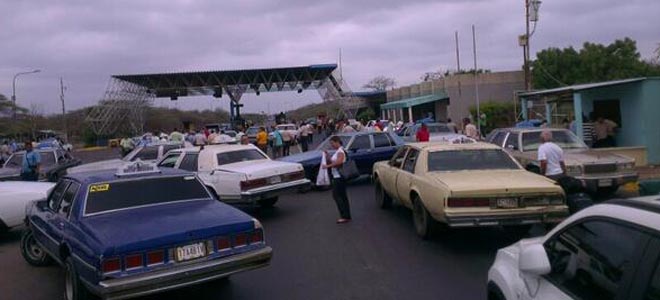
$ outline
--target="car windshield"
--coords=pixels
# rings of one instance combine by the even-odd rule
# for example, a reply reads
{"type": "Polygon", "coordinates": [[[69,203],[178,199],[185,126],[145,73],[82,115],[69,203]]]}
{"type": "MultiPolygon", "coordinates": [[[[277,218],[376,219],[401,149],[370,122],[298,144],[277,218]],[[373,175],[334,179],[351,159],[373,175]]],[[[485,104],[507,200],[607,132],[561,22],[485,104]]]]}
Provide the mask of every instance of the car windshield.
{"type": "MultiPolygon", "coordinates": [[[[22,167],[23,158],[25,153],[21,153],[12,155],[6,163],[4,167],[13,168],[18,168],[22,167]]],[[[55,164],[55,157],[54,152],[49,151],[47,152],[38,152],[40,156],[41,162],[42,167],[50,166],[55,164]]]]}
{"type": "Polygon", "coordinates": [[[20,153],[22,154],[13,154],[5,164],[5,167],[14,168],[19,168],[22,166],[22,162],[24,154],[20,153]]]}
{"type": "Polygon", "coordinates": [[[92,184],[89,186],[85,209],[86,215],[150,205],[154,205],[194,199],[209,199],[210,197],[208,193],[201,183],[193,176],[174,176],[170,177],[164,177],[143,179],[101,183],[92,184]]]}
{"type": "Polygon", "coordinates": [[[218,153],[217,156],[218,165],[222,165],[234,163],[238,162],[255,160],[259,160],[268,159],[261,152],[255,149],[248,149],[244,150],[241,150],[228,152],[218,153]]]}
{"type": "Polygon", "coordinates": [[[515,169],[519,169],[519,167],[504,151],[497,149],[481,149],[477,150],[455,150],[430,152],[428,156],[428,171],[455,171],[472,170],[515,169]]]}
{"type": "MultiPolygon", "coordinates": [[[[567,130],[558,130],[553,132],[552,130],[553,142],[563,149],[583,149],[588,148],[576,135],[571,132],[567,130]]],[[[524,132],[522,136],[523,151],[537,151],[541,144],[540,137],[541,131],[534,131],[530,132],[524,132]]]]}
{"type": "Polygon", "coordinates": [[[124,161],[134,161],[138,159],[138,158],[143,161],[148,160],[156,160],[158,157],[158,152],[159,146],[149,146],[145,147],[141,147],[134,150],[123,158],[124,161]]]}
{"type": "MultiPolygon", "coordinates": [[[[316,149],[317,150],[323,151],[324,150],[332,150],[332,149],[329,143],[330,142],[330,138],[327,138],[326,140],[319,145],[316,149]]],[[[339,136],[340,140],[341,138],[342,144],[345,148],[346,147],[351,138],[351,136],[339,136]]]]}
{"type": "Polygon", "coordinates": [[[428,124],[427,126],[429,133],[449,133],[451,132],[449,128],[446,125],[442,124],[428,124]]]}

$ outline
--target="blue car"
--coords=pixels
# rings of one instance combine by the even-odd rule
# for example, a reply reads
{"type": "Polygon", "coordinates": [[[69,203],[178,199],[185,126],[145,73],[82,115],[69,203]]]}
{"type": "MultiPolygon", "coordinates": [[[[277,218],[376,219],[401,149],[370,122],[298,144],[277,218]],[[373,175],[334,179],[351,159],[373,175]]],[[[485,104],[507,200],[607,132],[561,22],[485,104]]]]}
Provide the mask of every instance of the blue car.
{"type": "Polygon", "coordinates": [[[193,173],[172,169],[159,169],[152,165],[136,162],[117,172],[108,170],[68,175],[62,178],[44,200],[34,202],[26,208],[26,229],[21,240],[21,252],[25,260],[33,266],[43,266],[55,261],[65,268],[65,299],[73,300],[86,299],[92,295],[107,299],[123,299],[146,295],[227,277],[238,272],[268,266],[273,250],[265,244],[263,229],[259,221],[240,211],[216,200],[193,173]]]}
{"type": "MultiPolygon", "coordinates": [[[[354,160],[361,174],[371,174],[373,165],[376,161],[389,160],[394,154],[404,143],[402,139],[396,135],[385,132],[355,132],[353,133],[342,133],[336,134],[342,141],[343,146],[347,153],[348,159],[354,160]]],[[[309,179],[314,183],[320,166],[323,150],[327,150],[331,156],[333,152],[329,144],[330,136],[314,150],[284,157],[279,158],[278,160],[298,163],[302,164],[305,172],[305,177],[309,179]]]]}

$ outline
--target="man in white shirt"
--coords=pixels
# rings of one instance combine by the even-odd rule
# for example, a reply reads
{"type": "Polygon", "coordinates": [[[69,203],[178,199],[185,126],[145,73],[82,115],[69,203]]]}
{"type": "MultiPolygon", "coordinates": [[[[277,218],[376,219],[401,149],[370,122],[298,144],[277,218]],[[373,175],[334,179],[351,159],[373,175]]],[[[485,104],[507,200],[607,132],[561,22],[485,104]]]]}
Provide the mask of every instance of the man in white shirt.
{"type": "Polygon", "coordinates": [[[540,163],[540,168],[541,174],[554,180],[556,180],[564,176],[566,172],[566,167],[565,167],[563,151],[558,145],[552,142],[552,135],[551,131],[544,131],[540,133],[541,145],[538,149],[538,159],[540,163]]]}
{"type": "Polygon", "coordinates": [[[469,118],[465,118],[464,121],[464,134],[469,137],[474,139],[477,140],[479,139],[479,134],[477,128],[474,124],[471,124],[471,122],[469,118]]]}

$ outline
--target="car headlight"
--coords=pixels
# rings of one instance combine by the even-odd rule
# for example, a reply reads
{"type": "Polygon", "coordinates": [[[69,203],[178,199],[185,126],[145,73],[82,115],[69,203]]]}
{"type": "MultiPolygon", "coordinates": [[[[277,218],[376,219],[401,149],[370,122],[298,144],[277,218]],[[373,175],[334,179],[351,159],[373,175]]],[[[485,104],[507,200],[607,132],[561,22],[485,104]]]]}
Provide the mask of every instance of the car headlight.
{"type": "Polygon", "coordinates": [[[579,165],[567,165],[566,167],[567,175],[571,176],[582,175],[582,167],[579,165]]]}
{"type": "Polygon", "coordinates": [[[634,162],[631,162],[627,163],[621,163],[617,165],[617,169],[620,171],[626,171],[633,170],[635,166],[635,164],[634,162]]]}
{"type": "Polygon", "coordinates": [[[555,196],[546,197],[549,201],[550,205],[561,205],[565,203],[564,197],[559,195],[555,196]]]}

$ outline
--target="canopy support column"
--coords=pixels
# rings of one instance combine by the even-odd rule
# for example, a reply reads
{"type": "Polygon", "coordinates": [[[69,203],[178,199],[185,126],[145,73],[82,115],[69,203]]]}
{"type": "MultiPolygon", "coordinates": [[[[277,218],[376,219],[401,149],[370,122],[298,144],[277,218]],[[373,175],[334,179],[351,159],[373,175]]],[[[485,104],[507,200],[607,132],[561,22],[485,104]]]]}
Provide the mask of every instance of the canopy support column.
{"type": "Polygon", "coordinates": [[[574,93],[573,95],[574,115],[575,113],[574,120],[575,124],[574,122],[576,132],[579,137],[584,140],[583,122],[582,115],[583,115],[582,100],[581,93],[574,93]]]}

